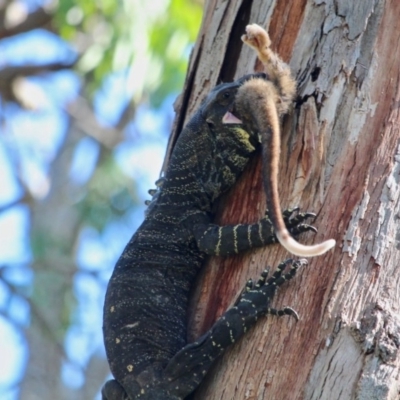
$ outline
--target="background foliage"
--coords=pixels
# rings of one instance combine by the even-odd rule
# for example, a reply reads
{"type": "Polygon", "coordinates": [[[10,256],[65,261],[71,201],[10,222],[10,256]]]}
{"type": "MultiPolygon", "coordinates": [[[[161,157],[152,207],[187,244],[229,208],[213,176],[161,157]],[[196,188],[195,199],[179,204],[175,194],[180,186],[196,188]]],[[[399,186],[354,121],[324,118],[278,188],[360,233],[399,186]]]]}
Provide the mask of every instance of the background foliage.
{"type": "Polygon", "coordinates": [[[63,0],[59,2],[36,0],[6,0],[0,3],[0,173],[2,184],[0,195],[0,399],[91,399],[99,396],[100,387],[109,374],[103,348],[101,332],[101,312],[105,288],[116,259],[143,217],[143,199],[159,172],[172,119],[172,103],[183,84],[188,58],[200,24],[202,9],[202,0],[159,0],[152,2],[133,0],[110,1],[63,0]]]}

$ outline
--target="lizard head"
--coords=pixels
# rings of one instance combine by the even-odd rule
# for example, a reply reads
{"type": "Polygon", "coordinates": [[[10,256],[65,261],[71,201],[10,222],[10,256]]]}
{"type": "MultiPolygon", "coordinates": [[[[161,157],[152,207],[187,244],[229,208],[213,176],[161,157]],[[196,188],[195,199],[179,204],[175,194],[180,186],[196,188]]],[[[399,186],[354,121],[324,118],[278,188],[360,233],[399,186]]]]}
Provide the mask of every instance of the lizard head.
{"type": "Polygon", "coordinates": [[[233,109],[236,94],[241,85],[235,81],[230,83],[224,83],[217,86],[213,89],[211,91],[206,98],[201,107],[201,114],[209,126],[220,126],[223,122],[223,118],[227,111],[233,109]]]}
{"type": "Polygon", "coordinates": [[[257,134],[247,130],[247,127],[252,128],[254,124],[244,123],[241,115],[237,114],[235,110],[237,101],[237,96],[241,89],[246,83],[256,78],[267,79],[266,74],[250,74],[234,82],[221,84],[214,88],[209,94],[201,107],[200,112],[202,131],[198,136],[200,144],[195,147],[195,155],[199,168],[197,175],[202,182],[203,188],[212,201],[232,186],[244,169],[259,143],[257,134]]]}
{"type": "MultiPolygon", "coordinates": [[[[220,84],[213,89],[204,100],[199,109],[186,126],[179,138],[172,156],[167,175],[172,171],[177,174],[182,172],[182,154],[185,158],[185,168],[191,171],[191,175],[201,188],[199,192],[204,193],[204,200],[201,207],[208,210],[214,200],[231,187],[245,168],[251,155],[259,143],[257,135],[252,132],[247,132],[241,118],[235,115],[235,105],[238,93],[245,83],[256,78],[267,79],[266,74],[250,74],[234,82],[220,84]]],[[[166,185],[163,189],[164,194],[168,192],[170,186],[176,185],[177,180],[167,180],[166,185]]]]}
{"type": "Polygon", "coordinates": [[[254,115],[254,107],[261,101],[258,98],[258,93],[252,93],[252,86],[259,86],[258,82],[260,82],[262,86],[264,82],[269,82],[269,76],[263,73],[247,75],[236,82],[241,83],[235,95],[235,100],[230,108],[224,115],[222,120],[224,124],[240,124],[242,129],[250,135],[250,142],[257,144],[261,143],[261,139],[258,128],[255,122],[254,115]]]}
{"type": "Polygon", "coordinates": [[[208,124],[212,126],[231,125],[242,124],[242,120],[233,114],[235,106],[236,95],[240,87],[246,82],[252,79],[258,78],[263,79],[267,79],[267,75],[264,73],[258,73],[256,74],[249,74],[233,82],[220,84],[211,90],[201,107],[201,114],[208,124]]]}

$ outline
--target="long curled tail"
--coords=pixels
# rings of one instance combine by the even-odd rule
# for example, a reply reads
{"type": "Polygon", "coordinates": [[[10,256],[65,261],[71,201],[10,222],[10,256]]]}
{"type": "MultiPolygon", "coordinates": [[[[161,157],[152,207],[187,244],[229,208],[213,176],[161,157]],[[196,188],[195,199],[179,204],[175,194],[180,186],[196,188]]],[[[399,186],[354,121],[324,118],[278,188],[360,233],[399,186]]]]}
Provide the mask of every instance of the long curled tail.
{"type": "Polygon", "coordinates": [[[270,81],[255,79],[248,81],[239,89],[236,100],[238,108],[247,110],[256,126],[259,133],[262,147],[263,171],[263,177],[267,198],[268,213],[275,229],[278,240],[288,251],[297,256],[314,256],[321,255],[335,246],[335,240],[331,239],[316,245],[308,246],[299,243],[289,234],[282,217],[278,188],[278,179],[280,152],[280,129],[279,116],[287,111],[295,93],[295,82],[291,76],[290,69],[270,48],[270,39],[265,30],[256,24],[246,26],[246,34],[242,36],[242,40],[257,51],[259,59],[263,62],[270,81]]]}

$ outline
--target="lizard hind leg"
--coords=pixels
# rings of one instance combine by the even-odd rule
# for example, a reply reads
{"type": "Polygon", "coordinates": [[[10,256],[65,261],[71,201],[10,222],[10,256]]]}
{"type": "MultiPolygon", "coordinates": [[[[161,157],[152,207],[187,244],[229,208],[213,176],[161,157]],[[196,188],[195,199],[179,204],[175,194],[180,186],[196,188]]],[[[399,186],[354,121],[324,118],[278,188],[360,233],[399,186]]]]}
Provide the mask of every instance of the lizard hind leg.
{"type": "Polygon", "coordinates": [[[266,281],[266,285],[280,286],[285,282],[292,279],[296,275],[298,268],[302,266],[307,264],[307,261],[304,259],[294,261],[291,259],[287,259],[279,264],[276,270],[270,278],[266,281]],[[290,271],[285,273],[286,269],[290,265],[290,271]]]}
{"type": "MultiPolygon", "coordinates": [[[[276,271],[273,275],[267,282],[267,284],[272,285],[280,286],[285,282],[292,279],[296,274],[299,267],[307,264],[307,260],[302,259],[295,261],[288,259],[279,265],[276,271]],[[290,272],[283,273],[289,264],[291,264],[290,272]]],[[[290,307],[285,307],[279,310],[272,308],[268,308],[267,313],[273,315],[280,317],[286,315],[291,316],[297,321],[300,319],[296,311],[290,307]]]]}
{"type": "Polygon", "coordinates": [[[116,380],[113,379],[106,382],[101,391],[102,396],[102,400],[183,400],[183,397],[177,396],[171,394],[162,387],[155,386],[143,389],[138,386],[133,388],[134,387],[129,387],[129,395],[125,390],[116,380]]]}
{"type": "Polygon", "coordinates": [[[268,268],[263,271],[259,279],[254,284],[250,279],[246,284],[242,292],[232,308],[227,310],[204,335],[194,342],[187,345],[172,358],[164,371],[163,386],[170,393],[183,398],[197,387],[214,362],[224,351],[228,347],[236,342],[255,324],[259,317],[267,314],[271,314],[279,316],[288,315],[298,319],[297,313],[289,307],[278,310],[268,307],[278,287],[294,277],[299,267],[307,264],[306,260],[293,261],[289,259],[280,264],[270,278],[268,278],[268,268]],[[291,264],[291,270],[285,273],[286,268],[291,264]]]}
{"type": "Polygon", "coordinates": [[[123,388],[116,380],[113,379],[106,382],[101,390],[102,400],[129,400],[128,396],[123,388]]]}
{"type": "Polygon", "coordinates": [[[299,319],[299,317],[297,313],[293,308],[289,307],[284,307],[284,308],[279,310],[272,308],[268,309],[268,312],[266,313],[280,317],[285,315],[292,316],[297,322],[299,319]]]}

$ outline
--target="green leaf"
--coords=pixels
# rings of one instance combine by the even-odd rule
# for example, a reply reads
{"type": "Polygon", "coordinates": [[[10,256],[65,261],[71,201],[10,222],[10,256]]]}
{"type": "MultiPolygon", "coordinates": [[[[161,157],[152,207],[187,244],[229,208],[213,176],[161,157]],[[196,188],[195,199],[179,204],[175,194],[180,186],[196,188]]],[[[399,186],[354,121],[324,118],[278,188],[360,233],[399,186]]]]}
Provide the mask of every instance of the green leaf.
{"type": "Polygon", "coordinates": [[[133,72],[127,82],[127,90],[131,91],[134,101],[140,102],[149,97],[152,106],[159,106],[169,93],[180,91],[184,81],[190,49],[194,42],[200,25],[202,13],[202,1],[190,0],[159,0],[155,2],[144,2],[136,0],[126,0],[122,1],[106,0],[87,1],[83,0],[65,0],[60,2],[53,22],[63,38],[69,41],[82,53],[80,61],[76,67],[86,81],[87,94],[92,95],[109,73],[129,69],[133,72]]]}

